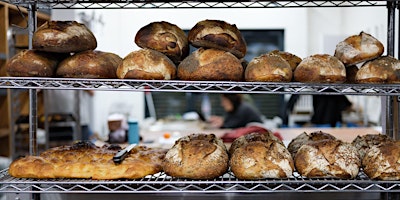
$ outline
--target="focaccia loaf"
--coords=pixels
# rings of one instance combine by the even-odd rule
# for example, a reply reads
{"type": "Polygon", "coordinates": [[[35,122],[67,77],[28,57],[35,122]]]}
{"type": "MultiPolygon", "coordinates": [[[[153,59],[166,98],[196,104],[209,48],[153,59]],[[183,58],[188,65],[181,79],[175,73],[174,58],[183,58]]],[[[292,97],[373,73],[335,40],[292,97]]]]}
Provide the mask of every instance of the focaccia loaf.
{"type": "Polygon", "coordinates": [[[153,149],[142,146],[138,146],[131,150],[127,157],[119,164],[113,163],[113,157],[122,147],[114,145],[110,146],[98,147],[92,144],[84,142],[80,142],[70,146],[62,146],[53,148],[46,151],[37,156],[27,156],[16,160],[12,162],[9,168],[9,175],[20,178],[37,178],[41,179],[48,178],[81,178],[106,180],[109,179],[122,179],[120,178],[134,179],[157,173],[162,170],[161,164],[166,152],[164,149],[153,149]]]}

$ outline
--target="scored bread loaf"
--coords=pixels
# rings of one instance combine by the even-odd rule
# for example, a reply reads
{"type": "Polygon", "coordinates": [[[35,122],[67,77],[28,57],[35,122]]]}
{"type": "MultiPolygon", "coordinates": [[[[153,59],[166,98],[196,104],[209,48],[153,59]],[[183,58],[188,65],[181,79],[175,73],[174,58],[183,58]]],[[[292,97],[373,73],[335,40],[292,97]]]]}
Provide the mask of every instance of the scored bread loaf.
{"type": "Polygon", "coordinates": [[[292,79],[292,69],[289,63],[279,55],[271,54],[263,54],[252,59],[248,64],[245,70],[245,81],[251,81],[256,82],[254,81],[267,82],[290,82],[292,79]]]}
{"type": "Polygon", "coordinates": [[[335,50],[334,56],[338,58],[341,61],[347,66],[353,65],[359,63],[366,61],[371,60],[378,57],[382,55],[384,51],[384,47],[382,43],[378,40],[369,34],[361,31],[359,35],[353,35],[338,43],[335,50]]]}
{"type": "Polygon", "coordinates": [[[301,58],[296,55],[293,54],[288,52],[276,50],[271,50],[273,51],[268,52],[268,54],[277,55],[281,57],[288,62],[293,72],[295,69],[302,60],[301,58]]]}
{"type": "Polygon", "coordinates": [[[117,78],[116,73],[117,68],[122,61],[122,59],[117,55],[113,53],[105,52],[94,50],[89,50],[77,53],[63,60],[59,65],[55,74],[59,77],[70,78],[117,78]]]}
{"type": "Polygon", "coordinates": [[[390,142],[386,142],[379,145],[373,146],[366,152],[365,156],[362,161],[364,167],[363,169],[365,173],[368,177],[372,179],[385,180],[400,180],[400,164],[399,160],[400,156],[400,141],[394,141],[390,142]]]}
{"type": "Polygon", "coordinates": [[[91,31],[83,24],[79,23],[75,21],[48,21],[43,24],[35,31],[33,35],[32,42],[33,49],[49,52],[62,53],[66,53],[79,52],[87,50],[92,50],[96,49],[97,45],[97,41],[95,37],[91,31]]]}
{"type": "Polygon", "coordinates": [[[384,143],[393,141],[394,140],[386,135],[380,134],[367,134],[362,136],[358,135],[356,138],[354,138],[352,142],[353,146],[357,149],[360,155],[360,159],[363,160],[363,157],[364,159],[366,153],[368,152],[371,147],[379,145],[384,143]]]}
{"type": "Polygon", "coordinates": [[[192,135],[185,136],[178,139],[173,146],[167,153],[163,162],[163,169],[165,173],[173,177],[195,179],[212,179],[220,176],[227,172],[229,159],[226,147],[220,138],[218,138],[213,134],[190,134],[192,135]]]}
{"type": "Polygon", "coordinates": [[[187,37],[184,31],[176,25],[165,21],[161,21],[159,22],[153,22],[141,28],[137,33],[135,37],[135,42],[139,47],[152,49],[163,53],[170,58],[173,62],[177,64],[186,57],[189,53],[189,45],[187,37]]]}
{"type": "Polygon", "coordinates": [[[123,79],[133,79],[156,80],[168,80],[175,79],[176,75],[176,65],[165,55],[157,51],[150,49],[140,49],[130,53],[123,59],[122,63],[118,66],[117,73],[118,78],[123,79]]]}
{"type": "Polygon", "coordinates": [[[294,80],[296,81],[310,83],[342,83],[346,81],[346,71],[345,67],[342,62],[335,57],[327,54],[315,54],[304,58],[296,68],[294,72],[294,80]]]}
{"type": "Polygon", "coordinates": [[[16,160],[11,163],[8,171],[11,176],[21,178],[37,178],[41,179],[56,178],[76,178],[99,179],[103,180],[128,178],[129,179],[135,179],[161,172],[162,168],[162,161],[166,153],[166,149],[154,149],[143,146],[137,146],[131,150],[125,159],[119,164],[113,163],[113,156],[122,149],[119,145],[115,145],[99,147],[87,142],[79,142],[71,145],[56,147],[47,150],[43,152],[38,156],[27,156],[16,160]]]}
{"type": "Polygon", "coordinates": [[[262,133],[255,132],[240,137],[235,140],[230,148],[230,160],[229,162],[231,170],[238,179],[251,179],[274,178],[286,178],[291,176],[294,170],[294,165],[293,160],[289,152],[281,141],[270,132],[262,133]]]}
{"type": "Polygon", "coordinates": [[[239,58],[243,58],[247,51],[246,43],[241,33],[235,24],[230,24],[224,21],[220,20],[212,20],[208,19],[199,22],[189,31],[188,36],[189,43],[198,48],[203,47],[210,48],[214,48],[230,52],[234,55],[239,58]]]}
{"type": "Polygon", "coordinates": [[[59,63],[63,58],[68,55],[50,53],[34,50],[22,50],[14,56],[7,62],[6,67],[7,72],[9,76],[26,77],[52,77],[55,75],[56,69],[59,63]]]}
{"type": "Polygon", "coordinates": [[[305,144],[309,143],[310,142],[327,139],[334,140],[336,140],[336,137],[328,133],[321,131],[315,131],[308,134],[305,132],[302,133],[291,140],[287,147],[293,158],[294,158],[299,148],[305,144]]]}
{"type": "Polygon", "coordinates": [[[358,83],[400,83],[400,61],[392,56],[383,56],[373,60],[365,62],[356,73],[355,80],[358,83]]]}
{"type": "Polygon", "coordinates": [[[194,80],[227,81],[238,81],[243,80],[243,76],[244,70],[240,60],[232,54],[226,51],[215,49],[210,49],[200,48],[193,52],[187,57],[178,65],[177,74],[178,78],[182,80],[194,80]]]}
{"type": "Polygon", "coordinates": [[[295,165],[298,172],[303,176],[310,178],[333,178],[350,179],[355,178],[358,174],[361,163],[357,150],[352,144],[344,142],[340,140],[336,140],[324,139],[326,140],[321,140],[310,142],[301,146],[295,156],[295,165]]]}

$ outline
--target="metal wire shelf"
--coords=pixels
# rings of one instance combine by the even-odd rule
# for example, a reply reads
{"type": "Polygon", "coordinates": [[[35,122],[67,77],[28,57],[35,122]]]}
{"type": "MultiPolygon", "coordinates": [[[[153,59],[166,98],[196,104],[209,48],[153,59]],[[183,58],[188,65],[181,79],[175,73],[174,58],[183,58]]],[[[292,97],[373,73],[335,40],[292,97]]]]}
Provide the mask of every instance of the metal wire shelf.
{"type": "Polygon", "coordinates": [[[15,178],[10,176],[6,169],[0,172],[0,192],[19,193],[151,193],[155,192],[160,193],[229,193],[233,192],[250,193],[292,192],[400,192],[400,181],[380,181],[370,180],[362,171],[355,179],[349,180],[322,178],[314,179],[304,178],[295,172],[292,177],[284,179],[275,179],[253,180],[251,181],[238,179],[230,172],[218,178],[211,180],[191,180],[174,178],[162,173],[147,176],[141,179],[131,180],[108,180],[68,179],[31,179],[15,178]]]}
{"type": "Polygon", "coordinates": [[[264,82],[242,82],[220,81],[187,81],[171,80],[167,81],[153,80],[137,80],[115,79],[77,79],[55,78],[26,78],[2,77],[0,80],[0,88],[23,89],[70,89],[93,90],[107,90],[130,91],[143,91],[172,92],[186,92],[231,93],[235,92],[248,93],[277,94],[324,94],[367,95],[390,96],[396,96],[400,95],[400,88],[398,84],[313,84],[294,82],[286,83],[264,82]]]}
{"type": "Polygon", "coordinates": [[[70,8],[77,9],[119,9],[124,8],[135,9],[166,8],[241,8],[279,8],[302,7],[350,7],[361,6],[365,7],[372,6],[386,6],[386,1],[393,1],[395,0],[373,1],[341,1],[337,0],[327,1],[322,1],[318,0],[312,1],[255,1],[251,0],[243,1],[245,0],[233,1],[217,1],[213,0],[199,1],[179,1],[171,0],[173,1],[164,0],[160,1],[156,0],[1,0],[15,5],[26,6],[33,3],[37,4],[39,8],[66,9],[70,8]]]}

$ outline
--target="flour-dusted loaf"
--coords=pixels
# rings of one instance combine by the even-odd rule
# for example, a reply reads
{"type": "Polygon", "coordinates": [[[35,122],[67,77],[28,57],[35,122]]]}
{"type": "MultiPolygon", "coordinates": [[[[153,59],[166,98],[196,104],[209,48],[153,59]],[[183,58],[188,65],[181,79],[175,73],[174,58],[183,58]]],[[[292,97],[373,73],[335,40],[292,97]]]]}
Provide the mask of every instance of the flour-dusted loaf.
{"type": "Polygon", "coordinates": [[[231,155],[230,162],[230,167],[235,176],[240,179],[252,179],[275,178],[286,178],[292,176],[294,169],[294,165],[293,160],[289,152],[281,141],[271,134],[269,133],[251,133],[237,138],[234,142],[234,146],[230,148],[231,155]]]}
{"type": "Polygon", "coordinates": [[[302,60],[301,58],[296,55],[289,52],[282,51],[278,50],[273,50],[269,52],[268,53],[268,54],[277,55],[281,57],[288,62],[293,72],[295,69],[302,60]]]}
{"type": "Polygon", "coordinates": [[[9,76],[24,77],[52,77],[55,75],[56,69],[59,63],[63,58],[68,55],[50,53],[34,50],[22,50],[14,56],[7,62],[6,67],[7,72],[9,76]]]}
{"type": "Polygon", "coordinates": [[[63,146],[51,148],[37,156],[27,156],[16,160],[12,162],[9,168],[9,175],[20,178],[37,178],[41,179],[56,178],[80,178],[105,180],[110,179],[123,179],[121,178],[134,179],[141,178],[147,175],[151,175],[162,171],[162,161],[166,153],[166,149],[154,149],[143,146],[137,146],[133,148],[124,160],[119,164],[113,163],[113,156],[122,148],[116,145],[98,147],[86,142],[79,142],[69,146],[63,146]]]}
{"type": "Polygon", "coordinates": [[[189,45],[187,37],[185,33],[181,28],[174,24],[164,21],[157,22],[153,22],[141,28],[136,34],[135,38],[135,42],[139,47],[152,49],[163,53],[170,58],[173,62],[177,64],[185,58],[189,53],[189,45]]]}
{"type": "Polygon", "coordinates": [[[386,135],[380,134],[367,134],[361,136],[359,135],[355,138],[354,138],[352,142],[353,146],[357,149],[360,155],[360,159],[363,160],[364,157],[371,147],[379,145],[384,143],[393,141],[394,140],[386,135]]]}
{"type": "Polygon", "coordinates": [[[298,151],[295,156],[295,166],[298,172],[303,176],[310,178],[331,178],[350,179],[355,178],[358,174],[361,163],[357,150],[352,144],[344,142],[340,140],[325,139],[312,142],[302,145],[298,151]]]}
{"type": "Polygon", "coordinates": [[[338,43],[336,47],[334,56],[338,58],[341,61],[347,66],[353,65],[359,63],[366,61],[371,60],[378,57],[382,55],[384,51],[384,47],[382,43],[371,35],[361,31],[359,35],[353,35],[338,43]]]}
{"type": "Polygon", "coordinates": [[[246,55],[247,49],[246,43],[241,33],[235,24],[231,24],[227,22],[220,20],[214,20],[209,19],[198,22],[189,32],[188,37],[189,43],[198,48],[203,47],[210,48],[214,48],[230,52],[238,58],[242,58],[246,55]]]}
{"type": "Polygon", "coordinates": [[[327,139],[334,140],[336,140],[336,137],[328,133],[321,131],[315,131],[308,134],[305,132],[302,133],[297,136],[291,140],[287,147],[293,158],[294,158],[299,148],[305,144],[309,143],[310,142],[327,139]]]}
{"type": "Polygon", "coordinates": [[[379,145],[373,146],[367,151],[364,158],[362,162],[364,167],[363,169],[365,173],[368,177],[372,179],[385,180],[400,180],[400,141],[389,142],[383,143],[379,145]]]}
{"type": "Polygon", "coordinates": [[[245,70],[245,80],[255,82],[291,82],[293,74],[292,69],[289,63],[279,55],[271,54],[263,54],[252,59],[248,64],[245,70]]]}
{"type": "Polygon", "coordinates": [[[93,33],[83,24],[79,23],[75,21],[48,21],[43,24],[35,31],[33,35],[32,42],[33,49],[35,49],[48,52],[65,53],[79,52],[87,50],[92,50],[96,49],[97,45],[97,41],[93,33]]]}
{"type": "Polygon", "coordinates": [[[142,49],[131,52],[127,55],[119,66],[117,70],[117,74],[118,78],[123,79],[133,79],[156,80],[168,80],[175,79],[176,75],[176,65],[164,54],[154,50],[150,49],[142,49]]]}
{"type": "Polygon", "coordinates": [[[392,56],[383,56],[373,60],[365,62],[356,73],[355,80],[358,83],[400,83],[400,61],[392,56]]]}
{"type": "Polygon", "coordinates": [[[94,50],[89,50],[77,53],[67,58],[60,62],[56,72],[57,77],[72,78],[117,78],[116,73],[118,67],[122,62],[122,58],[117,55],[113,53],[94,50]]]}
{"type": "Polygon", "coordinates": [[[163,162],[163,169],[165,173],[173,177],[195,179],[212,179],[220,176],[227,172],[229,158],[227,150],[222,140],[213,134],[205,134],[197,133],[182,137],[176,141],[172,148],[168,150],[168,151],[163,162]]]}
{"type": "Polygon", "coordinates": [[[232,54],[226,51],[215,49],[210,49],[200,48],[193,52],[181,62],[178,66],[177,75],[179,79],[184,80],[197,80],[222,81],[239,81],[243,80],[244,70],[240,60],[232,54]]]}
{"type": "Polygon", "coordinates": [[[335,57],[327,54],[315,54],[304,58],[296,68],[294,72],[294,80],[299,82],[314,83],[342,83],[346,81],[346,71],[345,67],[342,62],[335,57]]]}

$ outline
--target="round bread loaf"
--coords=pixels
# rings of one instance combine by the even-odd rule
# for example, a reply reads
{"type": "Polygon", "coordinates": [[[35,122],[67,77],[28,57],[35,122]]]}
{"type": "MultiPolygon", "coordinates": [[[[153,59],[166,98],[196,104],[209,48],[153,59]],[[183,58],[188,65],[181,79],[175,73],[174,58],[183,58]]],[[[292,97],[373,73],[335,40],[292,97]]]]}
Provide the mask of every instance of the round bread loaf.
{"type": "Polygon", "coordinates": [[[179,79],[184,80],[193,80],[226,81],[239,81],[243,80],[244,70],[239,59],[232,54],[226,51],[215,49],[211,49],[199,48],[183,60],[178,66],[177,75],[179,79]]]}
{"type": "Polygon", "coordinates": [[[361,31],[359,35],[353,35],[338,43],[336,47],[334,56],[338,58],[341,61],[347,66],[352,65],[376,58],[382,55],[384,51],[384,47],[382,43],[375,38],[369,34],[361,31]]]}
{"type": "Polygon", "coordinates": [[[187,37],[184,31],[176,25],[165,21],[161,21],[159,22],[153,22],[141,28],[137,33],[135,37],[135,42],[139,47],[152,49],[163,53],[170,58],[173,62],[177,64],[186,57],[189,53],[189,45],[187,37]]]}
{"type": "Polygon", "coordinates": [[[97,46],[97,42],[95,37],[91,31],[83,24],[79,23],[75,21],[48,21],[41,25],[33,35],[32,42],[33,49],[35,49],[48,52],[65,53],[79,52],[87,50],[94,50],[97,46]]]}
{"type": "Polygon", "coordinates": [[[98,51],[89,50],[77,53],[63,60],[59,65],[55,74],[59,77],[70,78],[117,78],[116,73],[117,68],[122,61],[122,59],[117,55],[113,53],[98,51]]]}
{"type": "Polygon", "coordinates": [[[399,160],[400,156],[400,140],[395,142],[389,142],[383,143],[379,145],[373,146],[367,151],[364,158],[362,162],[364,167],[363,169],[365,173],[368,177],[372,179],[387,180],[400,180],[400,164],[399,160]]]}
{"type": "Polygon", "coordinates": [[[237,138],[232,145],[235,146],[230,148],[231,154],[230,163],[231,170],[238,179],[251,179],[274,178],[286,178],[292,175],[294,168],[293,160],[289,152],[281,141],[269,133],[262,134],[260,133],[253,133],[237,138]]]}
{"type": "Polygon", "coordinates": [[[301,58],[291,53],[283,51],[275,50],[268,52],[268,54],[277,55],[281,57],[288,62],[293,72],[295,69],[302,60],[301,58]]]}
{"type": "Polygon", "coordinates": [[[305,144],[315,141],[327,139],[334,140],[337,138],[332,135],[331,134],[320,131],[316,131],[309,134],[308,134],[305,132],[302,133],[291,140],[287,147],[293,158],[294,158],[299,148],[305,144]]]}
{"type": "Polygon", "coordinates": [[[227,22],[219,20],[204,20],[199,22],[189,31],[188,36],[189,43],[190,43],[195,47],[199,47],[214,48],[230,52],[234,55],[239,58],[243,58],[247,51],[246,43],[242,35],[236,25],[227,23],[227,22]]]}
{"type": "Polygon", "coordinates": [[[213,134],[193,134],[181,138],[177,140],[172,148],[168,150],[168,151],[163,162],[163,169],[165,173],[173,177],[195,179],[212,179],[220,176],[227,172],[229,157],[225,146],[220,138],[218,138],[213,134]]]}
{"type": "Polygon", "coordinates": [[[400,61],[394,57],[388,56],[383,56],[373,60],[365,62],[361,67],[356,74],[355,79],[357,83],[400,83],[400,61]]]}
{"type": "Polygon", "coordinates": [[[9,60],[6,65],[7,72],[9,76],[26,77],[51,77],[55,75],[56,69],[59,63],[66,55],[50,53],[34,50],[23,50],[18,53],[9,60]]]}
{"type": "Polygon", "coordinates": [[[250,61],[245,70],[245,80],[250,81],[257,82],[255,81],[264,82],[290,82],[292,79],[292,69],[288,62],[279,55],[269,54],[264,54],[254,58],[250,61]]]}
{"type": "Polygon", "coordinates": [[[387,142],[393,141],[394,140],[386,135],[380,134],[367,134],[362,136],[358,135],[352,142],[353,146],[357,149],[360,155],[360,158],[362,161],[365,155],[369,150],[372,146],[376,146],[381,144],[387,142]]]}
{"type": "Polygon", "coordinates": [[[281,143],[282,144],[284,143],[276,137],[271,131],[267,130],[267,132],[259,133],[261,132],[256,132],[244,135],[239,137],[234,140],[230,146],[229,151],[228,150],[230,157],[236,149],[250,142],[259,141],[265,142],[271,140],[273,140],[281,143]]]}
{"type": "Polygon", "coordinates": [[[296,81],[310,83],[342,83],[346,81],[346,71],[345,67],[336,57],[325,54],[316,54],[305,58],[302,61],[296,68],[294,72],[294,80],[296,81]]]}
{"type": "Polygon", "coordinates": [[[140,49],[130,53],[124,58],[122,63],[118,66],[117,73],[118,78],[123,79],[133,79],[156,80],[168,80],[175,79],[176,75],[176,65],[165,55],[157,51],[149,49],[140,49]]]}
{"type": "Polygon", "coordinates": [[[356,177],[359,171],[361,163],[357,150],[354,146],[349,143],[343,142],[339,140],[331,140],[321,140],[308,143],[301,146],[297,153],[295,157],[295,165],[298,172],[303,176],[310,178],[332,178],[351,179],[356,177]]]}

